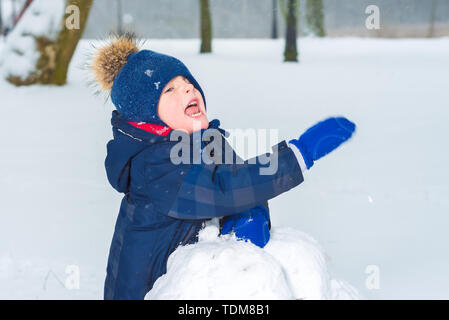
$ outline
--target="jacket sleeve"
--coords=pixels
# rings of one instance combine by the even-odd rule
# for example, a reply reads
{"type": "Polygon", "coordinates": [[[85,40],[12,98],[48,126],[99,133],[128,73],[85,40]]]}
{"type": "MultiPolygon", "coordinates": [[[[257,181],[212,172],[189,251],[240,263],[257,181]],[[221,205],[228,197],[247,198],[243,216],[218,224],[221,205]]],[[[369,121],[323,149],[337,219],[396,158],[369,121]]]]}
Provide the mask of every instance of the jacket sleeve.
{"type": "Polygon", "coordinates": [[[303,182],[303,176],[293,151],[287,146],[287,142],[283,141],[273,147],[274,152],[270,154],[272,162],[262,163],[258,157],[248,160],[243,163],[225,164],[192,164],[181,183],[173,203],[170,204],[167,216],[179,219],[204,219],[224,216],[247,210],[261,203],[273,198],[303,182]],[[271,174],[261,174],[262,170],[274,165],[273,163],[277,166],[271,174]]]}

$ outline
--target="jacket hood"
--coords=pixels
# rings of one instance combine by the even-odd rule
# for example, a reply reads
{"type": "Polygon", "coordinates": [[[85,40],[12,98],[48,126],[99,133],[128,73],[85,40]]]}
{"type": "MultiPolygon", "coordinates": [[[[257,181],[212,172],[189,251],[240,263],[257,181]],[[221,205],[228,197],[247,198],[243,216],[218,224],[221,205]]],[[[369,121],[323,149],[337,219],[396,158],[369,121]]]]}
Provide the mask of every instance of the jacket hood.
{"type": "MultiPolygon", "coordinates": [[[[170,141],[170,135],[166,136],[160,136],[133,126],[115,109],[112,113],[111,123],[113,132],[113,139],[108,142],[107,147],[107,155],[105,161],[105,167],[108,179],[112,187],[117,191],[125,194],[129,192],[129,184],[131,164],[132,159],[145,149],[154,144],[170,141]]],[[[219,128],[220,122],[217,118],[209,122],[209,128],[217,129],[225,136],[230,135],[224,130],[219,128]]]]}

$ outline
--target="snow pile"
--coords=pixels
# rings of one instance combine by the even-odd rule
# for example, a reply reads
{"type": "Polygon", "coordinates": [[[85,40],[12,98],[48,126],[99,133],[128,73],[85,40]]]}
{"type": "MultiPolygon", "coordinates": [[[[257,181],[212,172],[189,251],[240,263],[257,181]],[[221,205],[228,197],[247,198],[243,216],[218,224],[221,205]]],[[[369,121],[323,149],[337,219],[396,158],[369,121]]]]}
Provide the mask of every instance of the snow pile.
{"type": "Polygon", "coordinates": [[[19,77],[24,81],[36,68],[36,64],[40,56],[35,39],[39,37],[44,37],[51,41],[55,41],[61,28],[61,20],[64,14],[65,0],[35,0],[25,12],[20,21],[6,39],[5,45],[0,55],[0,65],[2,69],[2,77],[14,76],[19,77]]]}
{"type": "Polygon", "coordinates": [[[262,249],[249,242],[237,241],[234,234],[219,236],[218,220],[214,219],[207,224],[204,229],[200,231],[198,243],[191,245],[181,246],[170,255],[167,265],[167,273],[159,278],[155,283],[153,289],[146,295],[145,299],[306,299],[356,299],[360,298],[356,289],[342,281],[331,279],[327,264],[327,258],[317,242],[308,235],[290,228],[271,228],[271,241],[262,249]]]}

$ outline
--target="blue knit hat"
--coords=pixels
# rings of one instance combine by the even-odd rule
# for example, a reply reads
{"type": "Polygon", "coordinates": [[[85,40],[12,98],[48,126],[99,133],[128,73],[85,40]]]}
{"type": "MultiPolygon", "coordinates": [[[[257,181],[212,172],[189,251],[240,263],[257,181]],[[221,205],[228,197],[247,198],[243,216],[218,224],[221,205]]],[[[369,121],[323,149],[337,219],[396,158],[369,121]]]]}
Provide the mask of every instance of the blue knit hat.
{"type": "Polygon", "coordinates": [[[206,99],[200,86],[188,69],[181,61],[174,57],[149,50],[139,50],[135,38],[126,34],[115,39],[108,45],[100,49],[93,59],[92,67],[96,82],[106,91],[110,90],[111,99],[117,110],[127,121],[138,122],[144,122],[168,126],[158,117],[157,110],[158,103],[163,89],[167,83],[177,76],[185,76],[201,94],[206,105],[206,99]]]}
{"type": "Polygon", "coordinates": [[[171,56],[159,53],[149,50],[142,50],[129,55],[127,62],[114,80],[111,91],[111,99],[119,113],[121,113],[127,120],[135,122],[145,122],[158,124],[168,126],[158,117],[157,108],[162,90],[167,83],[177,76],[184,76],[200,91],[205,104],[205,96],[200,86],[188,69],[181,61],[171,56]]]}

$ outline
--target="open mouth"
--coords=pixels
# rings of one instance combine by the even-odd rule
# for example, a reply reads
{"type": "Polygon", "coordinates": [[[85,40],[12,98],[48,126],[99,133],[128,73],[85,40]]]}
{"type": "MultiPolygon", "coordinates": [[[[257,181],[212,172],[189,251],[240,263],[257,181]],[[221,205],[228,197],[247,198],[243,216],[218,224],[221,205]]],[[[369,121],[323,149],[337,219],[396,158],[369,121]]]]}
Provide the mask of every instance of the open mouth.
{"type": "Polygon", "coordinates": [[[200,109],[199,104],[197,99],[194,99],[188,104],[184,111],[187,116],[194,118],[198,117],[202,115],[202,113],[200,109]]]}

